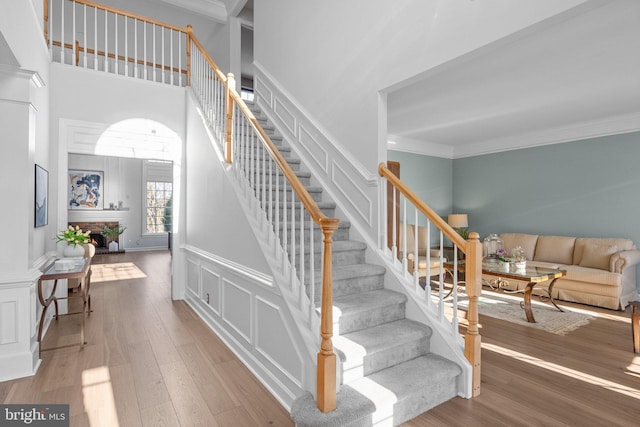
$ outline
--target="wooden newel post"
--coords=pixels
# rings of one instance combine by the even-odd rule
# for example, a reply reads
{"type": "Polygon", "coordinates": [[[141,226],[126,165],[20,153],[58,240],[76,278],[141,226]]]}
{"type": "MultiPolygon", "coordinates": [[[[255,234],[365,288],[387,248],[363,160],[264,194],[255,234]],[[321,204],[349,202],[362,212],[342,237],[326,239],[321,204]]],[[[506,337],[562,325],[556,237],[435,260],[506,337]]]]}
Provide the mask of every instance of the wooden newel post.
{"type": "Polygon", "coordinates": [[[232,163],[232,141],[233,119],[234,103],[233,98],[231,95],[231,89],[235,89],[235,79],[233,73],[229,73],[227,76],[226,87],[226,111],[225,134],[225,147],[224,154],[226,163],[232,163]]]}
{"type": "Polygon", "coordinates": [[[43,26],[44,30],[44,35],[47,46],[49,46],[48,29],[48,25],[49,13],[48,8],[49,10],[49,0],[44,0],[43,16],[44,24],[43,26]]]}
{"type": "Polygon", "coordinates": [[[186,42],[187,65],[187,85],[191,87],[191,51],[192,29],[192,25],[187,25],[186,42]]]}
{"type": "Polygon", "coordinates": [[[336,356],[334,352],[331,338],[333,334],[332,297],[332,236],[334,232],[338,227],[339,220],[330,218],[325,218],[321,220],[321,226],[324,237],[324,247],[322,280],[321,323],[320,327],[321,337],[320,350],[317,356],[317,406],[320,411],[325,412],[330,412],[336,409],[336,356]]]}
{"type": "Polygon", "coordinates": [[[480,394],[481,374],[481,339],[478,326],[479,320],[478,301],[482,288],[481,282],[482,278],[482,246],[479,240],[479,235],[475,232],[471,232],[466,244],[466,266],[465,270],[466,278],[466,291],[469,299],[468,318],[468,325],[467,332],[465,336],[465,356],[472,366],[473,371],[472,376],[472,396],[475,397],[480,394]]]}

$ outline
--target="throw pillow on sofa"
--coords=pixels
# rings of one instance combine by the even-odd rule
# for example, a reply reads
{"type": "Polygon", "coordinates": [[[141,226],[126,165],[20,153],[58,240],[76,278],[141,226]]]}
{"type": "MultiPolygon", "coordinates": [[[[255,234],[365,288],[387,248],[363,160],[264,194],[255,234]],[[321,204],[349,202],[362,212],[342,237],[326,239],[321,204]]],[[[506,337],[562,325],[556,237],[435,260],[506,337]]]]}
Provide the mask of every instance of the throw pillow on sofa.
{"type": "Polygon", "coordinates": [[[585,267],[595,268],[608,271],[610,266],[609,262],[612,255],[618,252],[618,247],[615,245],[598,245],[590,243],[585,245],[582,259],[579,264],[580,266],[585,267]]]}

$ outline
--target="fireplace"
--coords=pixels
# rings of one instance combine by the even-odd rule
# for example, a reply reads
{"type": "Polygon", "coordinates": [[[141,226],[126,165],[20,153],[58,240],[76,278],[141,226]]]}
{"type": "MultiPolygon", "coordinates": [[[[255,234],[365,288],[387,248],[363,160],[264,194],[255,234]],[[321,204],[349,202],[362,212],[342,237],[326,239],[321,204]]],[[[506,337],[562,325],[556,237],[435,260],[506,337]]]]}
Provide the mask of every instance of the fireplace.
{"type": "MultiPolygon", "coordinates": [[[[107,239],[101,233],[105,226],[112,228],[120,228],[119,222],[115,221],[96,221],[94,222],[69,222],[69,225],[75,227],[77,226],[84,231],[90,231],[90,236],[89,234],[90,241],[96,248],[96,254],[117,253],[124,253],[125,251],[119,246],[119,250],[116,252],[109,252],[107,239]]],[[[119,236],[117,236],[112,240],[119,243],[119,236]]]]}

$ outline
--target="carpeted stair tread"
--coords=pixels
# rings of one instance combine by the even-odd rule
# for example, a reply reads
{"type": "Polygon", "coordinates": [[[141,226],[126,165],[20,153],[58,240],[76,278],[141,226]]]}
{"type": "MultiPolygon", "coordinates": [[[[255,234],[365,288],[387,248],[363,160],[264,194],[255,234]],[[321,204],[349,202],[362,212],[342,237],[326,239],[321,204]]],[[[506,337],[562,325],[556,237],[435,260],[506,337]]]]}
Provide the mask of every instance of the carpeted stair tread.
{"type": "MultiPolygon", "coordinates": [[[[332,289],[334,298],[345,295],[383,289],[384,285],[384,276],[386,269],[378,265],[362,263],[358,264],[337,265],[333,266],[333,287],[332,289]]],[[[321,297],[321,290],[322,276],[319,270],[315,275],[315,288],[314,290],[316,301],[321,297]]],[[[310,295],[310,278],[306,274],[305,281],[307,295],[310,295]]]]}
{"type": "Polygon", "coordinates": [[[407,361],[426,354],[431,350],[429,342],[432,332],[431,328],[423,324],[407,319],[402,319],[396,321],[383,324],[338,336],[334,338],[335,349],[342,361],[343,376],[341,381],[348,383],[356,379],[407,361]]]}
{"type": "Polygon", "coordinates": [[[402,303],[406,302],[407,298],[404,294],[384,289],[371,291],[334,297],[333,300],[334,306],[340,309],[343,314],[350,314],[365,311],[374,306],[379,307],[383,307],[390,304],[397,303],[402,303]]]}
{"type": "Polygon", "coordinates": [[[396,292],[384,289],[370,291],[338,296],[333,299],[334,313],[334,323],[337,323],[335,334],[340,335],[355,331],[398,320],[405,318],[405,306],[407,299],[406,295],[396,292]]]}
{"type": "MultiPolygon", "coordinates": [[[[345,280],[366,277],[383,275],[387,272],[384,267],[374,264],[355,264],[351,265],[346,265],[333,268],[333,280],[345,280]]],[[[318,272],[315,276],[316,284],[321,277],[321,272],[318,272]]],[[[337,296],[334,291],[334,297],[337,296]]]]}
{"type": "Polygon", "coordinates": [[[360,391],[373,401],[376,406],[376,412],[373,416],[373,423],[392,416],[392,425],[398,425],[417,416],[442,403],[456,396],[455,378],[463,371],[458,365],[438,355],[430,353],[388,368],[349,383],[350,386],[360,391]]]}
{"type": "Polygon", "coordinates": [[[431,335],[432,331],[427,325],[407,319],[403,319],[396,321],[383,324],[362,330],[341,335],[347,339],[356,343],[365,348],[368,355],[396,346],[402,342],[418,340],[423,339],[427,340],[431,335]]]}

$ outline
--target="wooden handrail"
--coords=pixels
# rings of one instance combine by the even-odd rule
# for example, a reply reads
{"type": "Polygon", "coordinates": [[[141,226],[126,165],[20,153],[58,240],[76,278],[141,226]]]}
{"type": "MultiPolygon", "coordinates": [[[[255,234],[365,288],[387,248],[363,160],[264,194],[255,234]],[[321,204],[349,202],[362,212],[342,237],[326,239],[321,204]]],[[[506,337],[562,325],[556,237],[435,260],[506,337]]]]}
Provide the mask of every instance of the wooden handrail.
{"type": "MultiPolygon", "coordinates": [[[[166,23],[161,21],[146,17],[117,8],[112,7],[100,4],[87,0],[68,0],[74,3],[82,4],[119,15],[124,16],[148,23],[153,24],[177,31],[187,33],[187,29],[185,28],[166,23]]],[[[46,5],[47,1],[48,0],[44,0],[46,5]]]]}
{"type": "Polygon", "coordinates": [[[380,163],[378,169],[379,175],[385,178],[397,189],[433,223],[435,223],[438,228],[443,231],[447,238],[448,238],[459,248],[466,253],[466,241],[445,221],[419,198],[418,196],[388,169],[384,163],[380,163]]]}

